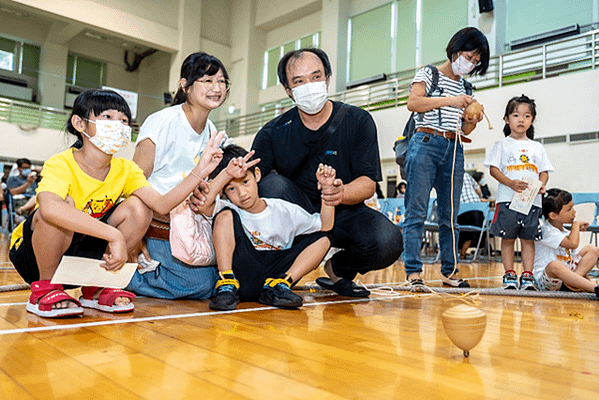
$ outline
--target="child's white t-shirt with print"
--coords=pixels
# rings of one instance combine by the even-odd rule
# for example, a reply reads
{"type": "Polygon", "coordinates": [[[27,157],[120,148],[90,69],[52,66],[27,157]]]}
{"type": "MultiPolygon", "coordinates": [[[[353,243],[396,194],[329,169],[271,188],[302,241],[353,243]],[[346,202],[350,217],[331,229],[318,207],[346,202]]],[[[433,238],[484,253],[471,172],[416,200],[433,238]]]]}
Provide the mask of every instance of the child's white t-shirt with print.
{"type": "MultiPolygon", "coordinates": [[[[575,249],[571,250],[561,246],[562,241],[569,235],[568,231],[558,229],[546,221],[542,226],[542,231],[543,237],[541,241],[535,242],[535,255],[533,273],[534,277],[537,282],[543,282],[542,276],[547,265],[551,262],[556,260],[561,262],[574,271],[580,259],[575,249]]],[[[560,279],[555,279],[554,286],[562,285],[560,279]]]]}
{"type": "MultiPolygon", "coordinates": [[[[538,180],[540,172],[552,172],[553,168],[542,145],[535,141],[529,139],[523,140],[516,140],[508,136],[503,139],[496,142],[494,146],[484,162],[484,166],[488,168],[495,165],[507,178],[520,180],[526,175],[538,180]]],[[[496,203],[511,202],[515,192],[507,186],[499,183],[496,199],[496,203]]],[[[535,197],[533,205],[542,208],[542,198],[540,194],[535,197]]]]}
{"type": "Polygon", "coordinates": [[[229,201],[217,198],[215,210],[228,207],[236,211],[239,215],[246,234],[257,250],[283,250],[291,248],[295,237],[320,231],[322,226],[319,212],[311,214],[301,207],[293,203],[281,199],[271,198],[263,198],[268,206],[261,213],[250,213],[241,209],[229,201]]]}

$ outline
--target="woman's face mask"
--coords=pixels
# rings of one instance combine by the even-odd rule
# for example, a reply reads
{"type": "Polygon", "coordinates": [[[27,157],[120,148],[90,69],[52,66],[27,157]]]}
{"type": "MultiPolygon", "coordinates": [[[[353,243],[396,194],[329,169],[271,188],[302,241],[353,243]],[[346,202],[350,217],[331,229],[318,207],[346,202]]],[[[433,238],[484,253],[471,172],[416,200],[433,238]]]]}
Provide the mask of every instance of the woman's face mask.
{"type": "Polygon", "coordinates": [[[462,76],[469,74],[474,68],[475,66],[476,65],[465,58],[460,54],[456,59],[456,60],[452,62],[452,68],[453,72],[457,75],[462,76]]]}
{"type": "Polygon", "coordinates": [[[316,114],[322,110],[327,100],[327,86],[326,81],[320,81],[316,82],[312,82],[301,85],[291,89],[296,104],[299,109],[308,114],[316,114]]]}
{"type": "Polygon", "coordinates": [[[87,121],[96,124],[96,132],[95,136],[91,137],[85,132],[83,132],[89,139],[91,143],[105,153],[110,155],[114,154],[119,150],[127,146],[131,140],[131,127],[123,124],[121,121],[115,120],[108,120],[103,119],[94,121],[89,120],[87,121]]]}

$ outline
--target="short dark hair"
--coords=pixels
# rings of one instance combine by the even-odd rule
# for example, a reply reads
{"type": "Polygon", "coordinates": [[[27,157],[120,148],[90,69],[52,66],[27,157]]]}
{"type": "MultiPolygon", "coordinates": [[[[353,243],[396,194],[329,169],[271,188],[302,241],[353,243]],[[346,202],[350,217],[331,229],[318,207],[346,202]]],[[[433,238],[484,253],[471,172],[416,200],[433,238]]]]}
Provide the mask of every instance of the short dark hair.
{"type": "MultiPolygon", "coordinates": [[[[532,115],[533,123],[537,115],[536,110],[536,105],[534,99],[532,99],[523,94],[520,96],[511,98],[506,106],[504,117],[505,118],[512,114],[517,107],[521,104],[527,104],[532,115]]],[[[534,126],[531,124],[526,133],[526,135],[530,140],[534,140],[534,126]]],[[[505,123],[503,130],[505,138],[511,134],[511,129],[507,123],[505,123]]]]}
{"type": "Polygon", "coordinates": [[[483,173],[478,171],[476,171],[471,174],[474,180],[478,183],[479,183],[483,176],[483,173]]]}
{"type": "Polygon", "coordinates": [[[280,83],[285,87],[283,88],[289,88],[289,84],[286,69],[288,64],[290,60],[295,60],[301,57],[303,53],[310,52],[316,55],[321,61],[323,63],[325,76],[328,79],[332,75],[332,71],[329,59],[327,55],[323,50],[316,48],[303,48],[298,50],[294,50],[287,53],[280,59],[277,68],[277,72],[280,83]]]}
{"type": "MultiPolygon", "coordinates": [[[[226,169],[230,161],[235,158],[241,157],[245,157],[249,152],[242,147],[234,144],[229,144],[222,148],[223,153],[223,157],[220,162],[214,170],[209,176],[210,179],[214,179],[222,170],[226,169]]],[[[248,169],[254,174],[256,166],[255,165],[251,167],[248,169]]]]}
{"type": "Polygon", "coordinates": [[[23,164],[27,164],[31,165],[32,164],[30,160],[26,158],[19,158],[21,159],[17,159],[15,163],[16,163],[18,168],[22,168],[23,164]]]}
{"type": "Polygon", "coordinates": [[[552,188],[547,190],[542,200],[543,215],[548,221],[550,212],[559,213],[563,207],[567,204],[572,201],[573,198],[570,192],[560,189],[556,188],[552,188]]]}
{"type": "Polygon", "coordinates": [[[476,66],[471,72],[470,75],[484,75],[488,68],[490,56],[489,44],[485,35],[479,30],[473,27],[468,27],[460,30],[451,38],[446,48],[447,57],[451,62],[453,55],[463,51],[473,52],[480,55],[480,64],[476,66]]]}

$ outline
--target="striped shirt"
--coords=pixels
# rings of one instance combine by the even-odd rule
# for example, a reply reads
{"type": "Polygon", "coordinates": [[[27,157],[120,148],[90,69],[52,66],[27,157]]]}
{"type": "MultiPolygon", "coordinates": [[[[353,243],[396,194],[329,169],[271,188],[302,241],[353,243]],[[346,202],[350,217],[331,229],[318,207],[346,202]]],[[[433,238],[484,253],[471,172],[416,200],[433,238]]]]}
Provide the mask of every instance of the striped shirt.
{"type": "MultiPolygon", "coordinates": [[[[458,124],[461,124],[461,117],[463,109],[448,106],[438,109],[434,109],[419,115],[416,119],[416,128],[425,127],[442,131],[449,131],[456,132],[458,124]],[[441,123],[439,123],[439,111],[441,114],[441,123]]],[[[439,70],[438,89],[430,97],[445,97],[462,95],[466,94],[462,76],[457,82],[448,78],[439,70]]],[[[432,83],[432,74],[429,68],[425,67],[419,70],[412,81],[412,85],[418,82],[424,82],[426,86],[426,94],[430,90],[432,83]]]]}

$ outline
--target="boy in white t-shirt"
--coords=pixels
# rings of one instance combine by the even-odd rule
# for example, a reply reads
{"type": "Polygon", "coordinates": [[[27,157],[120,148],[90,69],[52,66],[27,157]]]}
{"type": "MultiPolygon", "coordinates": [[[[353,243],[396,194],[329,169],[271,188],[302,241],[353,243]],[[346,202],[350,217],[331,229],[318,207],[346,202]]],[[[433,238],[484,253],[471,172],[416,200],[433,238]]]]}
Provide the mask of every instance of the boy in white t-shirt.
{"type": "MultiPolygon", "coordinates": [[[[280,199],[262,198],[258,195],[258,182],[261,177],[260,169],[255,166],[260,160],[249,161],[253,154],[238,146],[230,145],[223,149],[223,158],[211,176],[210,190],[204,206],[200,208],[203,214],[210,216],[222,208],[214,218],[213,231],[213,240],[220,277],[215,287],[215,294],[210,304],[212,310],[234,310],[239,301],[255,301],[276,307],[297,308],[303,304],[302,297],[292,292],[291,286],[309,272],[317,268],[330,247],[330,240],[325,233],[333,228],[335,208],[321,203],[321,213],[311,214],[298,205],[280,199]],[[218,197],[221,192],[226,201],[218,197]]],[[[320,164],[316,176],[321,189],[332,186],[335,179],[335,170],[331,167],[320,164]]]]}
{"type": "Polygon", "coordinates": [[[546,220],[542,227],[543,235],[542,241],[535,243],[535,256],[533,273],[540,290],[584,291],[593,292],[599,297],[599,287],[585,277],[596,263],[599,257],[599,247],[589,244],[577,252],[580,236],[580,231],[585,231],[589,224],[589,222],[574,221],[576,213],[571,194],[565,190],[557,189],[549,189],[543,200],[543,214],[546,220]],[[564,229],[564,224],[571,224],[571,232],[564,229]]]}

